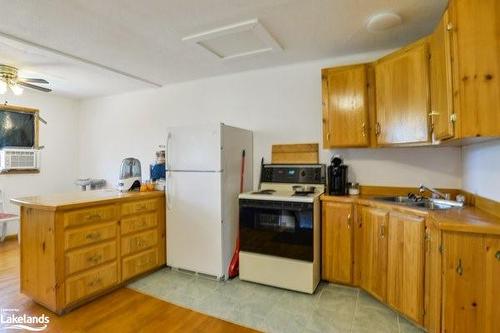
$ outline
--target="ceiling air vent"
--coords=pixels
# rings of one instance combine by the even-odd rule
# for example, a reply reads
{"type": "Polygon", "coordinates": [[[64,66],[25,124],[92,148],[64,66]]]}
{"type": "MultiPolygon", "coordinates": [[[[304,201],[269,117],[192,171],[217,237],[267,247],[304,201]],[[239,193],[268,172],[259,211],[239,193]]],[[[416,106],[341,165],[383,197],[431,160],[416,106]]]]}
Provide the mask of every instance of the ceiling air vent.
{"type": "Polygon", "coordinates": [[[185,37],[182,40],[199,46],[208,51],[213,55],[220,59],[230,59],[252,55],[268,52],[282,51],[282,47],[278,43],[256,18],[251,20],[230,25],[199,33],[185,37]]]}

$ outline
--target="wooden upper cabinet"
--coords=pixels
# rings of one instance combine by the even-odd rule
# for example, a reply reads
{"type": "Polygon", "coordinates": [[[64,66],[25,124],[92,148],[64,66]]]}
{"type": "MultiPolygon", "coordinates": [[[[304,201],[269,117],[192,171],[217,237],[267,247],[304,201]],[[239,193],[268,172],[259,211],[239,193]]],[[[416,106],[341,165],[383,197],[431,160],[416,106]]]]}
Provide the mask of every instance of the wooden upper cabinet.
{"type": "Polygon", "coordinates": [[[322,76],[323,112],[323,148],[342,147],[357,147],[368,146],[369,142],[368,106],[367,71],[367,64],[356,65],[336,68],[322,69],[322,76]]]}
{"type": "Polygon", "coordinates": [[[429,56],[427,39],[423,39],[377,61],[375,65],[376,93],[376,123],[377,145],[418,144],[430,142],[429,119],[429,56]]]}
{"type": "Polygon", "coordinates": [[[452,50],[454,85],[456,90],[455,109],[458,105],[457,123],[460,128],[460,137],[500,136],[500,0],[451,0],[448,8],[450,21],[448,27],[452,34],[452,50]]]}
{"type": "Polygon", "coordinates": [[[453,106],[452,70],[451,55],[451,34],[449,30],[449,16],[447,10],[443,16],[438,26],[430,38],[430,73],[431,117],[433,128],[433,140],[438,141],[453,138],[455,134],[454,128],[455,116],[453,106]]]}
{"type": "Polygon", "coordinates": [[[388,236],[388,255],[387,278],[387,300],[388,304],[419,324],[423,325],[424,309],[424,270],[425,250],[424,246],[425,228],[425,221],[423,217],[391,212],[389,217],[388,236]]]}
{"type": "Polygon", "coordinates": [[[360,207],[360,214],[362,233],[362,241],[363,247],[361,251],[361,287],[380,300],[385,302],[387,293],[387,250],[388,246],[387,237],[389,214],[389,210],[369,207],[360,207]]]}
{"type": "Polygon", "coordinates": [[[353,205],[350,203],[342,203],[323,201],[322,234],[322,278],[328,281],[348,284],[352,284],[353,272],[353,205]]]}
{"type": "Polygon", "coordinates": [[[500,237],[477,234],[470,234],[458,232],[443,232],[444,253],[443,258],[443,308],[442,332],[452,332],[456,333],[467,332],[478,332],[489,333],[498,332],[500,313],[500,287],[498,281],[500,274],[500,237]]]}

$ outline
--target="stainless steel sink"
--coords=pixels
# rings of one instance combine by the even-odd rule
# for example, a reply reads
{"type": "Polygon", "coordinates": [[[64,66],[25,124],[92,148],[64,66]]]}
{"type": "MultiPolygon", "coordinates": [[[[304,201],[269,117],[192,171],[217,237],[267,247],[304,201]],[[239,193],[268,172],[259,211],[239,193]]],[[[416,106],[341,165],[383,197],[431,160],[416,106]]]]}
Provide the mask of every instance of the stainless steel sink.
{"type": "Polygon", "coordinates": [[[406,196],[384,196],[382,197],[374,197],[373,199],[375,200],[393,203],[413,207],[426,209],[431,210],[442,210],[449,209],[455,207],[452,205],[447,205],[449,204],[435,202],[428,199],[425,199],[421,201],[416,201],[411,199],[406,196]]]}
{"type": "Polygon", "coordinates": [[[408,203],[413,202],[406,196],[384,196],[382,197],[375,197],[372,199],[376,200],[389,202],[400,203],[408,203]]]}
{"type": "Polygon", "coordinates": [[[420,202],[413,202],[411,205],[411,206],[428,209],[431,210],[444,210],[448,209],[453,208],[453,206],[444,204],[437,203],[430,201],[422,201],[420,202]]]}

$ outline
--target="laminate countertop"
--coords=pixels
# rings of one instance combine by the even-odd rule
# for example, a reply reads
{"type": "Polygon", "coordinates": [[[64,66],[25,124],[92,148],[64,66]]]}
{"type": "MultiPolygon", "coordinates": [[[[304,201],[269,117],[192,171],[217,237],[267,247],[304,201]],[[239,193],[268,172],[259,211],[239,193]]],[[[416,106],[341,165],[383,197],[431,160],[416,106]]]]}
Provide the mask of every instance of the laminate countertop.
{"type": "Polygon", "coordinates": [[[132,191],[123,193],[113,189],[103,189],[105,190],[82,191],[76,192],[50,194],[17,198],[11,199],[10,202],[20,206],[45,210],[49,210],[53,211],[61,209],[68,209],[77,208],[80,206],[85,206],[91,203],[96,204],[112,203],[125,200],[126,201],[141,198],[147,199],[165,196],[165,192],[161,191],[141,192],[136,192],[132,191]]]}
{"type": "Polygon", "coordinates": [[[431,210],[413,207],[395,203],[383,202],[379,200],[375,200],[372,196],[336,196],[322,195],[320,200],[325,201],[351,203],[374,207],[386,208],[394,211],[405,212],[429,218],[435,222],[440,229],[444,230],[475,233],[500,235],[500,218],[481,209],[471,206],[466,206],[462,208],[453,208],[445,210],[431,210]]]}

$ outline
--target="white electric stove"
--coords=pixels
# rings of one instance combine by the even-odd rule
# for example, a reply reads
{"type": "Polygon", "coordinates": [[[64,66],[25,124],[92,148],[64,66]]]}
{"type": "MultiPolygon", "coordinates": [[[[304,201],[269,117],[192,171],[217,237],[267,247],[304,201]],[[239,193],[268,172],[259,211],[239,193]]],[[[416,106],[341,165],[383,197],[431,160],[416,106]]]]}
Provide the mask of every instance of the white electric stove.
{"type": "Polygon", "coordinates": [[[302,165],[278,165],[268,164],[262,166],[260,190],[239,194],[240,218],[240,279],[308,293],[313,293],[320,279],[320,203],[319,198],[325,189],[325,166],[320,164],[302,165]]]}

